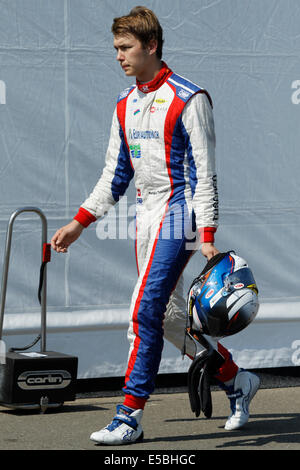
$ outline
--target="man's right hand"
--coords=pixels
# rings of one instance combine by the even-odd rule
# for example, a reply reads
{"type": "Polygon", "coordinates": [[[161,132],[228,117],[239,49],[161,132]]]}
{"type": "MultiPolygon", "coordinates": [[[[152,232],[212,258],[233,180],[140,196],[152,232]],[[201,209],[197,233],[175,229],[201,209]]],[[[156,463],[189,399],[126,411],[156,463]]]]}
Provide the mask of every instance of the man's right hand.
{"type": "Polygon", "coordinates": [[[66,253],[69,247],[74,241],[78,239],[82,232],[84,228],[78,221],[73,220],[68,224],[58,229],[54,235],[51,240],[51,246],[56,252],[61,253],[66,253]]]}

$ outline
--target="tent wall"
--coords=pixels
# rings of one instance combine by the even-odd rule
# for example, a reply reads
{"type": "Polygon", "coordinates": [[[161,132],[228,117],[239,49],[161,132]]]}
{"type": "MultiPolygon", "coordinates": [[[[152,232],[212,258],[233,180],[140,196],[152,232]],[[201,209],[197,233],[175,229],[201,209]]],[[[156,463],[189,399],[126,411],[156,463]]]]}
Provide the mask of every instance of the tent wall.
{"type": "MultiPolygon", "coordinates": [[[[216,237],[216,246],[221,250],[233,249],[248,260],[259,286],[261,306],[256,321],[242,333],[224,341],[242,367],[298,366],[298,344],[300,340],[299,250],[300,196],[299,122],[300,116],[300,6],[298,0],[186,0],[146,1],[157,14],[165,31],[164,59],[173,70],[207,89],[213,98],[217,143],[217,161],[220,207],[220,224],[216,237]]],[[[0,252],[2,260],[8,217],[17,208],[30,205],[40,207],[47,217],[49,236],[71,219],[96,182],[103,168],[112,114],[119,92],[133,82],[124,76],[115,58],[110,29],[113,18],[127,13],[137,3],[127,0],[1,0],[0,5],[0,252]]],[[[126,327],[131,293],[137,277],[132,236],[124,234],[133,221],[134,189],[131,185],[124,200],[110,215],[110,224],[115,223],[117,237],[100,240],[108,225],[107,220],[89,227],[66,255],[53,254],[48,269],[48,348],[79,355],[79,376],[86,377],[120,375],[124,371],[127,355],[126,327]]],[[[24,344],[39,327],[39,310],[37,292],[40,257],[40,221],[34,214],[23,216],[15,222],[4,327],[8,346],[24,344]]],[[[171,372],[186,370],[188,364],[171,345],[166,344],[160,371],[171,372]]],[[[206,260],[196,253],[186,270],[186,286],[202,269],[206,260]]]]}

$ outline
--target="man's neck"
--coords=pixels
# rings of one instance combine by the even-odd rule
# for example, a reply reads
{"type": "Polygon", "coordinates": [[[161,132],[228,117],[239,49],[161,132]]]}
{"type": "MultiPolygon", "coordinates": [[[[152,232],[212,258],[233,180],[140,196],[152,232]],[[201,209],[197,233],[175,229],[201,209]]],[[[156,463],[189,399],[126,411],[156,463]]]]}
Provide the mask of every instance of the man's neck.
{"type": "Polygon", "coordinates": [[[162,68],[162,64],[161,60],[157,59],[153,64],[149,65],[145,71],[135,78],[141,83],[146,83],[152,81],[157,75],[161,69],[162,68]]]}

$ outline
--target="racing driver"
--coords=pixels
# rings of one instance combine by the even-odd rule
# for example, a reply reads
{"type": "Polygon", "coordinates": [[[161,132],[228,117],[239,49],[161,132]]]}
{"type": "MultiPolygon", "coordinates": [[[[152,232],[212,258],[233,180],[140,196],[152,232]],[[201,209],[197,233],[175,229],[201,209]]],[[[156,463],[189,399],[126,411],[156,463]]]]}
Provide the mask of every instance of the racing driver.
{"type": "MultiPolygon", "coordinates": [[[[50,242],[56,252],[65,253],[69,247],[89,224],[104,216],[125,192],[133,177],[136,189],[136,253],[138,277],[131,301],[128,335],[130,346],[124,388],[124,402],[117,406],[117,414],[109,425],[91,435],[91,440],[101,444],[116,445],[132,443],[142,439],[143,433],[141,422],[144,407],[154,388],[162,353],[164,336],[181,350],[184,338],[186,301],[184,294],[182,272],[198,245],[207,261],[219,252],[214,244],[214,235],[218,222],[218,200],[215,167],[215,138],[211,99],[208,93],[197,85],[173,72],[162,60],[163,32],[156,15],[146,7],[136,7],[127,15],[114,19],[112,30],[117,59],[126,75],[135,77],[137,82],[119,95],[112,121],[111,132],[103,173],[90,195],[84,202],[71,222],[57,231],[50,242]]],[[[230,399],[231,413],[225,425],[227,430],[238,429],[249,420],[249,403],[259,387],[259,379],[253,374],[238,368],[228,351],[219,342],[217,348],[226,361],[215,376],[230,399]]],[[[186,346],[187,353],[192,357],[195,348],[186,346]]]]}

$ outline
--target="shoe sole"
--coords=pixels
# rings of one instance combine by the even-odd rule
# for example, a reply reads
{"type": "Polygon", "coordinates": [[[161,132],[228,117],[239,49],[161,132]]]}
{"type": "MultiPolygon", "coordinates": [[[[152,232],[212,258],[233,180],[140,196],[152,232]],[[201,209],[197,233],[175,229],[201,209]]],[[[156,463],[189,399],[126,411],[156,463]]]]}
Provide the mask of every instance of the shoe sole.
{"type": "Polygon", "coordinates": [[[136,443],[142,442],[144,438],[144,433],[142,430],[142,432],[138,438],[137,439],[133,441],[129,441],[123,440],[117,443],[101,442],[98,441],[93,439],[89,439],[97,445],[111,446],[126,445],[130,445],[136,443]]]}

